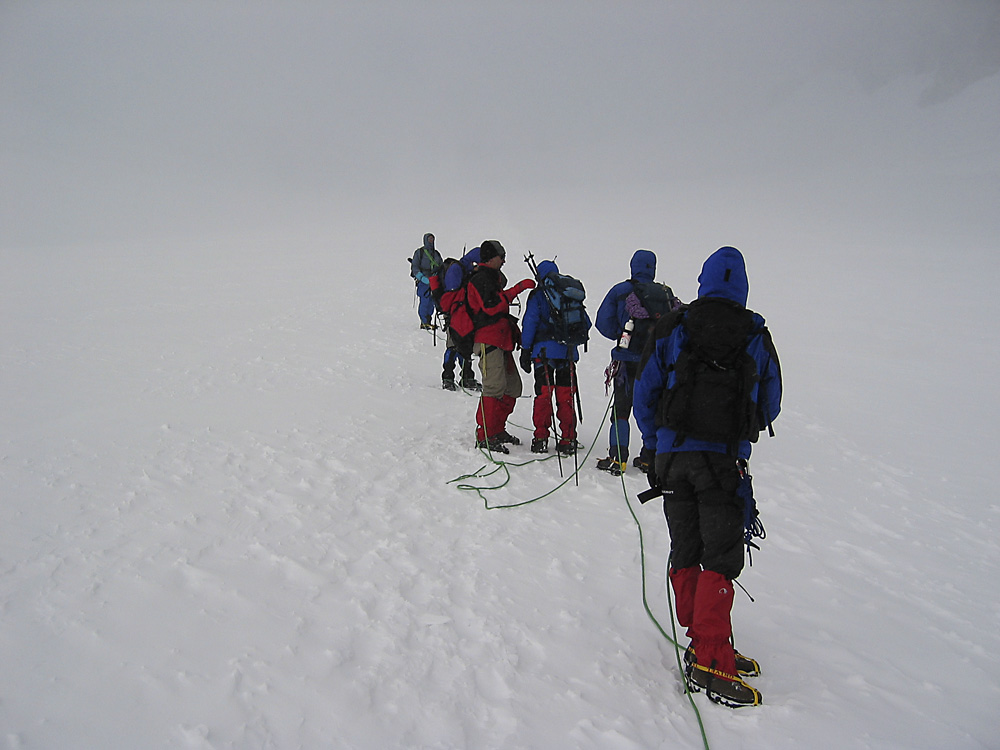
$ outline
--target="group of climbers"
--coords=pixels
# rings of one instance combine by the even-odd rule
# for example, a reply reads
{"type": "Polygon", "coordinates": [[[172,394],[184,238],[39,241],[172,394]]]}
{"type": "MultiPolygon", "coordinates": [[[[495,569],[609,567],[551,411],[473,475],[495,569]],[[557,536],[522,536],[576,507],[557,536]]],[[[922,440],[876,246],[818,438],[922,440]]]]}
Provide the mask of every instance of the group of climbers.
{"type": "MultiPolygon", "coordinates": [[[[671,542],[667,581],[674,598],[677,619],[691,640],[685,655],[685,678],[690,691],[704,690],[712,700],[733,707],[760,705],[762,696],[745,679],[760,674],[757,662],[735,651],[732,641],[733,582],[742,570],[746,520],[753,499],[746,465],[760,430],[769,430],[780,409],[781,376],[777,353],[762,317],[747,308],[748,284],[744,258],[737,248],[723,246],[705,261],[699,279],[698,298],[685,306],[668,286],[655,282],[656,255],[642,248],[631,257],[629,278],[611,287],[598,309],[595,324],[600,334],[614,342],[605,382],[613,390],[608,454],[596,467],[617,476],[628,468],[632,411],[643,442],[632,464],[646,475],[652,495],[661,496],[671,542]]],[[[480,388],[471,373],[470,357],[477,356],[482,382],[476,412],[475,445],[492,453],[505,453],[522,442],[507,430],[507,421],[523,389],[517,365],[534,378],[532,453],[548,453],[550,432],[557,422],[555,451],[564,456],[577,452],[577,361],[591,323],[582,305],[583,285],[576,290],[551,259],[530,265],[535,275],[510,286],[502,270],[507,254],[500,242],[488,239],[456,261],[440,259],[429,233],[410,263],[420,302],[421,328],[432,328],[435,299],[449,336],[442,386],[454,390],[454,360],[463,362],[462,387],[480,388]],[[521,293],[530,289],[520,327],[509,307],[521,293]]]]}
{"type": "MultiPolygon", "coordinates": [[[[551,288],[535,289],[536,281],[563,277],[553,259],[543,261],[533,270],[537,279],[527,278],[510,287],[501,269],[506,262],[506,250],[498,240],[486,240],[457,259],[444,260],[434,245],[435,237],[429,232],[411,258],[411,276],[415,279],[421,329],[436,331],[435,306],[447,337],[442,376],[443,389],[483,390],[476,416],[476,445],[494,452],[509,453],[509,446],[522,442],[505,427],[523,388],[516,364],[534,378],[532,453],[547,453],[554,423],[559,423],[555,451],[570,456],[579,445],[576,434],[578,389],[576,377],[579,343],[568,343],[560,327],[559,294],[551,288]],[[525,290],[533,290],[526,301],[520,329],[510,310],[511,303],[525,290]],[[472,355],[477,356],[482,383],[476,381],[471,368],[472,355]],[[456,360],[462,364],[462,376],[456,385],[454,373],[456,360]],[[522,352],[515,362],[514,353],[519,348],[522,352]]],[[[608,379],[615,391],[607,457],[598,461],[598,468],[617,475],[624,471],[628,461],[633,388],[641,353],[656,320],[680,304],[668,286],[655,282],[656,255],[641,248],[632,256],[630,278],[610,288],[597,313],[596,326],[600,333],[615,342],[608,379]]],[[[592,323],[583,310],[580,324],[585,340],[592,323]]],[[[645,452],[634,463],[645,473],[651,462],[645,452]]]]}
{"type": "MultiPolygon", "coordinates": [[[[528,372],[536,366],[533,453],[544,453],[553,423],[552,397],[558,399],[555,415],[559,422],[557,449],[566,454],[570,445],[576,446],[576,415],[573,409],[572,382],[576,379],[570,364],[578,358],[576,347],[561,347],[550,335],[553,331],[551,310],[542,306],[542,297],[533,292],[528,297],[524,319],[526,338],[510,310],[512,303],[522,292],[535,289],[537,280],[528,277],[510,287],[502,269],[507,260],[505,247],[497,240],[486,240],[457,259],[438,259],[420,266],[424,259],[434,258],[433,235],[428,234],[411,261],[411,272],[417,284],[417,293],[423,301],[423,279],[427,280],[426,298],[436,305],[447,337],[442,382],[442,388],[455,391],[454,360],[461,360],[463,369],[460,384],[465,390],[480,391],[476,412],[475,445],[492,453],[509,454],[509,445],[519,445],[522,441],[507,430],[507,421],[524,389],[513,352],[519,348],[525,353],[538,352],[533,363],[522,355],[519,363],[528,372]],[[482,383],[477,382],[471,372],[471,358],[477,357],[482,383]],[[542,387],[548,377],[550,386],[558,378],[558,388],[542,387]]],[[[437,329],[431,321],[431,314],[421,313],[421,328],[437,329]]],[[[558,271],[553,262],[543,263],[545,272],[558,271]]]]}

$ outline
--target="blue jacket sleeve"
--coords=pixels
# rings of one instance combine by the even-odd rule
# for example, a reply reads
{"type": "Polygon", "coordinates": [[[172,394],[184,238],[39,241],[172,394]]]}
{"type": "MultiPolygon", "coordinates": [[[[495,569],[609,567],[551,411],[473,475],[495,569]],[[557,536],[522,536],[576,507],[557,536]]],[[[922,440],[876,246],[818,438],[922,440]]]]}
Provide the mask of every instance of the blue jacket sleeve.
{"type": "Polygon", "coordinates": [[[754,339],[752,354],[758,365],[758,370],[761,374],[757,398],[758,403],[765,425],[769,425],[780,414],[782,391],[782,386],[779,360],[769,333],[766,329],[762,335],[754,339]]]}
{"type": "Polygon", "coordinates": [[[528,296],[522,321],[521,343],[522,349],[530,351],[533,347],[539,319],[538,303],[539,303],[539,295],[534,289],[528,296]]]}
{"type": "Polygon", "coordinates": [[[657,340],[655,348],[645,365],[635,383],[633,401],[633,412],[643,438],[643,448],[656,448],[657,438],[656,413],[661,394],[667,383],[667,356],[670,338],[657,340]]]}
{"type": "Polygon", "coordinates": [[[599,332],[606,338],[616,341],[620,336],[625,322],[621,318],[624,307],[624,296],[621,287],[629,282],[622,282],[612,287],[609,291],[602,302],[597,313],[595,324],[599,332]]]}

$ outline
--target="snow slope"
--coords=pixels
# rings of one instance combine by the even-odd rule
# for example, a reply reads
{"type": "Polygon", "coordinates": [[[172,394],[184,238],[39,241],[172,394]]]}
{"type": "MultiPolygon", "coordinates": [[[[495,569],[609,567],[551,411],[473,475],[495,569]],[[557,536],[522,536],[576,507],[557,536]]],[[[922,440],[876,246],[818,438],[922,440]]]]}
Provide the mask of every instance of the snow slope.
{"type": "MultiPolygon", "coordinates": [[[[8,400],[2,440],[2,485],[0,724],[8,747],[448,747],[702,747],[698,716],[682,694],[673,648],[643,611],[643,565],[649,606],[668,634],[672,628],[662,580],[668,541],[659,508],[634,501],[644,481],[628,473],[623,484],[590,467],[604,443],[603,343],[596,340],[581,364],[585,439],[595,452],[575,480],[521,508],[486,509],[539,498],[562,482],[556,460],[532,463],[525,447],[513,449],[509,483],[480,497],[448,482],[487,463],[471,446],[474,398],[439,390],[440,346],[419,330],[400,251],[372,252],[374,266],[399,271],[377,305],[321,241],[241,238],[204,244],[75,249],[47,255],[5,252],[3,385],[8,400]]],[[[739,596],[734,617],[738,644],[764,664],[762,708],[736,713],[695,698],[710,746],[760,748],[817,746],[889,748],[994,747],[998,639],[996,501],[975,496],[972,479],[930,475],[858,447],[849,433],[808,413],[800,393],[812,384],[791,365],[804,354],[771,323],[792,388],[774,440],[761,443],[752,466],[768,538],[741,580],[757,602],[739,596]]],[[[525,398],[512,418],[522,439],[528,436],[529,404],[525,398]]],[[[503,481],[496,475],[466,483],[493,487],[503,481]]],[[[513,259],[507,267],[513,279],[527,268],[513,259]]]]}

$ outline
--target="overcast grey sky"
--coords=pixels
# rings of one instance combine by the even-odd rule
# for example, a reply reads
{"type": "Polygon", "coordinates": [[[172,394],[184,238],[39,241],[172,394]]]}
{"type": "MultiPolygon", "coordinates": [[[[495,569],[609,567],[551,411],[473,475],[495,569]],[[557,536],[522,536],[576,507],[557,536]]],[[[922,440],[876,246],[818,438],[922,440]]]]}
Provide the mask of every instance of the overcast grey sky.
{"type": "Polygon", "coordinates": [[[388,203],[410,192],[432,199],[586,190],[611,196],[751,186],[774,197],[818,190],[835,200],[892,194],[918,212],[943,201],[970,207],[957,220],[994,209],[1000,198],[1000,3],[995,0],[808,0],[637,2],[112,2],[38,2],[0,4],[0,223],[0,248],[159,235],[245,222],[278,221],[340,201],[388,203]]]}

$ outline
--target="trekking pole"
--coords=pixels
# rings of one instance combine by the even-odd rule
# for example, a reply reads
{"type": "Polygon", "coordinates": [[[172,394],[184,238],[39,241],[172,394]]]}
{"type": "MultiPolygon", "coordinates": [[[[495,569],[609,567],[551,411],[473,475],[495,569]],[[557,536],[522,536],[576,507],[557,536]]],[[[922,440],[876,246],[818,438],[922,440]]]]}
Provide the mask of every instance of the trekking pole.
{"type": "MultiPolygon", "coordinates": [[[[574,437],[573,453],[574,461],[575,485],[579,487],[579,460],[577,447],[578,439],[574,437]]],[[[576,369],[575,362],[570,361],[569,365],[571,378],[571,385],[574,391],[577,391],[576,380],[576,369]]],[[[579,414],[578,423],[582,423],[582,415],[579,414]]],[[[573,430],[577,437],[579,433],[577,429],[573,430]]],[[[579,396],[576,392],[576,399],[579,403],[579,396]]],[[[574,419],[578,414],[574,413],[574,419]]]]}
{"type": "Polygon", "coordinates": [[[583,420],[582,405],[580,396],[576,371],[575,362],[571,362],[571,383],[573,388],[577,410],[577,415],[580,423],[582,424],[583,420]]]}
{"type": "Polygon", "coordinates": [[[485,400],[486,364],[484,359],[486,346],[485,344],[480,343],[480,356],[481,376],[483,380],[484,387],[480,390],[477,408],[477,429],[481,420],[482,426],[482,432],[486,446],[486,452],[491,461],[494,461],[489,439],[486,429],[486,417],[485,400]]]}
{"type": "Polygon", "coordinates": [[[536,281],[539,281],[539,277],[537,267],[532,253],[529,252],[528,254],[524,256],[524,260],[529,267],[536,281]]]}
{"type": "MultiPolygon", "coordinates": [[[[615,460],[621,463],[620,433],[620,429],[618,421],[618,374],[616,372],[612,387],[612,409],[611,413],[612,427],[614,431],[616,443],[614,447],[615,449],[615,460]]],[[[609,455],[611,453],[609,445],[609,455]]]]}

